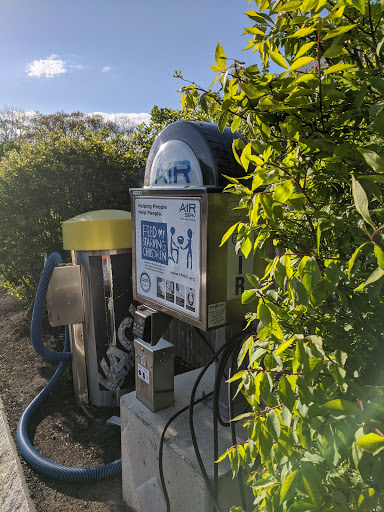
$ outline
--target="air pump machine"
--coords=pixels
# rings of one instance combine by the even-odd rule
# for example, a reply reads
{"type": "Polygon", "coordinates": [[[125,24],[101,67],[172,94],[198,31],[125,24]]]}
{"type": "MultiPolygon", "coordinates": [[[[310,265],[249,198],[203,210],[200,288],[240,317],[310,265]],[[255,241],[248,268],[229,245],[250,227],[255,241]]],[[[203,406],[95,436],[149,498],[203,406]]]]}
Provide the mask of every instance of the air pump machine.
{"type": "Polygon", "coordinates": [[[131,217],[129,212],[117,210],[100,210],[82,214],[63,222],[63,248],[71,251],[72,264],[60,264],[54,269],[50,282],[47,296],[48,318],[52,326],[68,325],[71,344],[73,379],[76,397],[80,403],[91,404],[99,406],[118,406],[121,395],[134,389],[133,317],[137,306],[132,296],[131,268],[132,264],[131,237],[131,217]]]}
{"type": "Polygon", "coordinates": [[[210,123],[179,121],[168,126],[157,137],[152,147],[147,161],[143,188],[131,189],[133,278],[133,298],[142,304],[135,313],[134,326],[136,361],[136,396],[152,410],[171,405],[173,395],[169,392],[167,404],[156,405],[156,395],[164,397],[164,389],[154,390],[155,380],[149,374],[147,362],[148,357],[153,358],[156,350],[161,349],[163,364],[168,344],[161,337],[170,318],[175,318],[206,331],[240,322],[249,308],[241,303],[241,293],[248,287],[246,273],[258,273],[262,267],[261,260],[250,257],[246,259],[235,251],[237,232],[231,237],[226,247],[220,247],[221,238],[227,229],[243,217],[241,210],[235,209],[239,200],[235,195],[221,193],[228,182],[224,176],[241,177],[244,171],[236,161],[232,149],[232,139],[242,137],[237,133],[233,134],[227,127],[221,135],[216,125],[210,123]],[[143,352],[147,354],[147,358],[142,357],[143,352]]]}

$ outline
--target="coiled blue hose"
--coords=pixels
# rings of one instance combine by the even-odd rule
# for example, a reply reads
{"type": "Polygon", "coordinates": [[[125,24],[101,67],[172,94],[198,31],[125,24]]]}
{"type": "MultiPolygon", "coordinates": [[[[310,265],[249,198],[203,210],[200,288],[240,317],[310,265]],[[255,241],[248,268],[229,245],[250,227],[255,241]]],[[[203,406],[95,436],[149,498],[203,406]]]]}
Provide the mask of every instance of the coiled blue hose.
{"type": "Polygon", "coordinates": [[[65,340],[63,352],[55,352],[48,349],[42,344],[41,336],[42,318],[45,300],[49,282],[54,269],[57,264],[62,262],[61,256],[57,253],[52,253],[45,264],[36,295],[31,324],[31,337],[33,346],[38,354],[51,361],[61,361],[53,376],[43,389],[28,406],[20,417],[17,428],[17,444],[23,457],[32,468],[52,478],[71,481],[82,481],[101,480],[115,475],[121,472],[121,459],[102,466],[90,467],[72,467],[57,464],[42,456],[33,446],[29,438],[28,430],[31,417],[44,400],[48,397],[61,378],[69,361],[73,358],[70,352],[68,326],[65,327],[65,340]]]}

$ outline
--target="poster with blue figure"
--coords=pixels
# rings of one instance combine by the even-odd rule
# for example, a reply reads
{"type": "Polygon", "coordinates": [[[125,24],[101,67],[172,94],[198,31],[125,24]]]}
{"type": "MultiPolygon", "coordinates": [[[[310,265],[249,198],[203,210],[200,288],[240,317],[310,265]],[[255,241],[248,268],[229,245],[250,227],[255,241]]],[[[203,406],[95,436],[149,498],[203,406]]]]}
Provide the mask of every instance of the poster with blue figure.
{"type": "Polygon", "coordinates": [[[186,241],[183,235],[176,236],[176,231],[174,225],[170,229],[170,234],[169,259],[178,266],[180,260],[185,260],[185,264],[186,268],[192,270],[193,257],[192,256],[192,240],[193,234],[192,229],[187,229],[187,234],[186,241]],[[186,251],[184,258],[180,258],[180,251],[186,251]]]}
{"type": "Polygon", "coordinates": [[[201,205],[199,199],[193,197],[163,198],[142,196],[135,199],[135,224],[136,284],[141,300],[149,299],[152,304],[159,304],[168,310],[175,310],[188,316],[197,318],[200,314],[200,269],[201,205]]]}
{"type": "Polygon", "coordinates": [[[166,223],[147,221],[141,220],[141,227],[142,251],[142,258],[149,261],[152,261],[166,265],[168,264],[168,250],[167,227],[166,223]]]}

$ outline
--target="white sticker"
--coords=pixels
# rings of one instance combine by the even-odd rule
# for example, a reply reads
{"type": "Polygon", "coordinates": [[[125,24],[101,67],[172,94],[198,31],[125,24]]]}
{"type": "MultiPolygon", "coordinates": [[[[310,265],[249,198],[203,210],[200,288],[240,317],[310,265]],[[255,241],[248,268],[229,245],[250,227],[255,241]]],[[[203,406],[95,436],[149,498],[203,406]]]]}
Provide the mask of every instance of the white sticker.
{"type": "Polygon", "coordinates": [[[208,305],[208,328],[219,326],[225,324],[226,320],[226,302],[219,302],[221,303],[212,304],[208,305]]]}
{"type": "Polygon", "coordinates": [[[148,384],[150,383],[150,376],[149,371],[140,364],[138,364],[138,377],[148,384]]]}

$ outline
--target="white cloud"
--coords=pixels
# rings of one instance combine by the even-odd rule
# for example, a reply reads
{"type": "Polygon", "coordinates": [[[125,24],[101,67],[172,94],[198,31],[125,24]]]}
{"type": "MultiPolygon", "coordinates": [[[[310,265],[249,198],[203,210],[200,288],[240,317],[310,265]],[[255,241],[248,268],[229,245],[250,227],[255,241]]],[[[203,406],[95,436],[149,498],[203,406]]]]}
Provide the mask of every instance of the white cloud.
{"type": "Polygon", "coordinates": [[[30,77],[39,77],[53,78],[56,76],[63,74],[67,72],[67,66],[66,62],[57,55],[53,54],[46,59],[35,60],[28,64],[25,70],[30,77]]]}
{"type": "Polygon", "coordinates": [[[106,121],[110,121],[114,122],[118,124],[129,124],[130,121],[136,124],[140,124],[144,122],[149,122],[151,117],[149,113],[113,113],[93,112],[92,114],[96,114],[102,116],[106,121]]]}
{"type": "Polygon", "coordinates": [[[106,66],[102,68],[102,72],[108,72],[112,69],[111,66],[106,66]]]}

